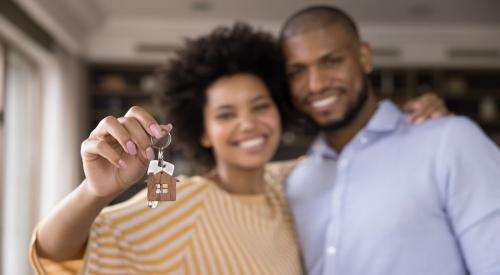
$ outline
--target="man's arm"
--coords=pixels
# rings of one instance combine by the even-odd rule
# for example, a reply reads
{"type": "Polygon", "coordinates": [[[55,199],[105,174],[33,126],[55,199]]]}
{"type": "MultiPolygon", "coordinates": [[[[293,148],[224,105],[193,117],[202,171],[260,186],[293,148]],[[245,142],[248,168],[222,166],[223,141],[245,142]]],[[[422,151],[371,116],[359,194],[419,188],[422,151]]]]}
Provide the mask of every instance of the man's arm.
{"type": "Polygon", "coordinates": [[[500,274],[500,151],[497,145],[490,140],[475,123],[465,118],[457,118],[451,120],[447,126],[446,133],[441,142],[442,146],[439,155],[445,173],[441,173],[442,177],[441,182],[445,182],[444,190],[446,198],[446,209],[453,229],[464,257],[467,267],[472,274],[500,274]]]}

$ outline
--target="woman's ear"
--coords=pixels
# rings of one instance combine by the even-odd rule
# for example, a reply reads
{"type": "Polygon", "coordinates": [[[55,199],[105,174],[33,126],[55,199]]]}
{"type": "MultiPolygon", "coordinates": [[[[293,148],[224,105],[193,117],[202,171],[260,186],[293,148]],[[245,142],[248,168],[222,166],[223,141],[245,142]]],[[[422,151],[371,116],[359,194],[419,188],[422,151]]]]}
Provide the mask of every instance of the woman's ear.
{"type": "Polygon", "coordinates": [[[211,142],[206,133],[203,133],[203,134],[200,140],[201,145],[206,148],[211,148],[212,146],[211,142]]]}

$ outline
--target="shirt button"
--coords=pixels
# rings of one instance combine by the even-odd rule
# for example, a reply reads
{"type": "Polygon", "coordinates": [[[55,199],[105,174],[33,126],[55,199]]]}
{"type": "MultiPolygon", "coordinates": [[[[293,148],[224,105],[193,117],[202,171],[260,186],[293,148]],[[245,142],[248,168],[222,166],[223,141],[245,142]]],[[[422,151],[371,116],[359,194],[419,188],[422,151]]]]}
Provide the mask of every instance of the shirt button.
{"type": "Polygon", "coordinates": [[[368,138],[365,136],[361,136],[360,139],[360,143],[362,144],[366,144],[368,142],[368,138]]]}
{"type": "Polygon", "coordinates": [[[345,168],[347,166],[348,162],[347,160],[343,159],[341,161],[340,159],[339,166],[341,168],[345,168]]]}
{"type": "Polygon", "coordinates": [[[336,252],[336,248],[333,246],[329,246],[326,251],[328,255],[334,255],[336,252]]]}

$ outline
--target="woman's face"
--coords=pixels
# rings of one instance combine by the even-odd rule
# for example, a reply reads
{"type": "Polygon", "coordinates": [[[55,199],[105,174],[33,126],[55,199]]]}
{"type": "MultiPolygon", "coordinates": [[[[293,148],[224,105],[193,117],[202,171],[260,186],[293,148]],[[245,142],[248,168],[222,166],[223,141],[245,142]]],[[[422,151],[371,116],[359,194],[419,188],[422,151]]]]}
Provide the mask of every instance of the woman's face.
{"type": "Polygon", "coordinates": [[[264,82],[254,75],[241,73],[234,75],[220,78],[210,85],[206,91],[206,102],[203,110],[205,131],[201,141],[203,146],[210,147],[213,151],[217,165],[226,165],[246,169],[252,169],[259,168],[271,160],[278,146],[281,135],[281,124],[279,112],[264,82]]]}

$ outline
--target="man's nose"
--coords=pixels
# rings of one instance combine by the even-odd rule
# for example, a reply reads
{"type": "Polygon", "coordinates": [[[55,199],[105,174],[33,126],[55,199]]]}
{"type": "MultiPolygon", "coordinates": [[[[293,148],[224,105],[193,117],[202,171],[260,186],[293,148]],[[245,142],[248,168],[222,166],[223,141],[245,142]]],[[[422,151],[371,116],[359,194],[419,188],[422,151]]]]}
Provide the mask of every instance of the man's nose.
{"type": "Polygon", "coordinates": [[[328,78],[325,72],[324,72],[320,69],[316,68],[312,68],[309,73],[309,90],[312,92],[319,92],[323,90],[327,85],[328,78]]]}

